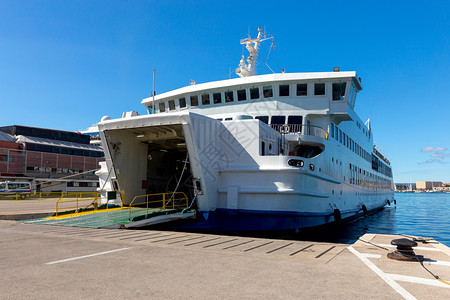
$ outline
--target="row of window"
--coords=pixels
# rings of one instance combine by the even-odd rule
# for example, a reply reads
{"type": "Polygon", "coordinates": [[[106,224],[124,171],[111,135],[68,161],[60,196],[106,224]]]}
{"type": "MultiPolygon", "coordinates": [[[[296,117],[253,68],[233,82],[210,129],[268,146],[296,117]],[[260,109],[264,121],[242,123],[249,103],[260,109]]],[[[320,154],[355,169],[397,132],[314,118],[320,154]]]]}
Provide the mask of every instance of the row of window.
{"type": "Polygon", "coordinates": [[[78,149],[55,146],[28,143],[27,142],[26,149],[30,151],[35,151],[51,153],[63,154],[80,156],[91,157],[103,157],[104,153],[101,151],[95,151],[78,149]]]}
{"type": "Polygon", "coordinates": [[[359,144],[354,141],[344,132],[340,129],[339,130],[338,126],[331,122],[330,125],[330,133],[331,137],[336,139],[339,142],[358,155],[364,159],[369,162],[371,162],[371,154],[363,149],[359,144]]]}
{"type": "MultiPolygon", "coordinates": [[[[189,101],[191,107],[204,106],[212,104],[216,104],[229,103],[237,101],[255,100],[263,98],[270,98],[274,96],[273,85],[267,85],[269,86],[255,87],[247,89],[239,89],[235,91],[231,90],[223,92],[218,92],[210,94],[194,95],[186,97],[182,97],[178,99],[179,108],[183,108],[187,107],[189,101]]],[[[292,86],[292,93],[290,84],[282,84],[278,85],[278,97],[288,97],[292,94],[296,96],[308,96],[308,83],[300,83],[292,86]]],[[[332,100],[335,101],[344,100],[346,88],[346,82],[341,82],[339,83],[332,83],[332,100]]],[[[175,100],[173,99],[166,102],[159,102],[159,111],[161,112],[176,110],[175,100]]],[[[316,96],[324,96],[326,91],[325,87],[325,83],[313,83],[313,94],[316,96]]]]}
{"type": "Polygon", "coordinates": [[[90,140],[89,136],[81,134],[74,132],[61,131],[49,129],[29,127],[17,125],[12,126],[0,127],[0,131],[2,131],[12,135],[19,135],[30,136],[55,140],[72,142],[84,144],[89,144],[90,140]]]}
{"type": "Polygon", "coordinates": [[[369,130],[364,127],[366,126],[362,126],[358,121],[356,121],[356,125],[361,131],[362,129],[363,134],[366,134],[364,135],[369,136],[370,134],[369,130]]]}
{"type": "MultiPolygon", "coordinates": [[[[57,173],[76,174],[81,173],[85,170],[78,169],[64,168],[58,168],[39,166],[27,166],[26,169],[27,171],[32,172],[39,172],[44,173],[42,172],[51,173],[57,173]]],[[[94,172],[90,172],[87,174],[94,175],[94,172]]]]}
{"type": "Polygon", "coordinates": [[[350,172],[350,176],[349,180],[350,184],[360,185],[361,186],[375,189],[380,188],[389,189],[391,186],[391,182],[388,180],[372,173],[364,170],[354,165],[349,164],[350,172]]]}
{"type": "MultiPolygon", "coordinates": [[[[266,124],[277,125],[282,125],[286,124],[291,125],[301,125],[302,123],[303,117],[301,116],[295,115],[287,116],[283,116],[280,115],[276,116],[255,116],[254,119],[257,119],[266,124]]],[[[229,118],[218,118],[217,120],[221,121],[226,120],[224,121],[229,121],[233,119],[232,117],[227,117],[229,118]]]]}
{"type": "Polygon", "coordinates": [[[97,182],[67,182],[67,187],[99,187],[99,183],[97,182]]]}

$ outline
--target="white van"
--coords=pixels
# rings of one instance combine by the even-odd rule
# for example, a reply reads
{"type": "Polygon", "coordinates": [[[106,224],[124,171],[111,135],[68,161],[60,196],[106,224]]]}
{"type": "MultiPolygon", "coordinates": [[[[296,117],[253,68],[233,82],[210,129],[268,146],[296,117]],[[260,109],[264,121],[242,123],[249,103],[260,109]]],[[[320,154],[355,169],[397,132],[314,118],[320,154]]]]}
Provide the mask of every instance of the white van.
{"type": "Polygon", "coordinates": [[[7,181],[5,182],[0,182],[0,195],[7,195],[20,194],[20,199],[24,199],[26,194],[30,194],[31,192],[31,183],[27,182],[7,181]]]}

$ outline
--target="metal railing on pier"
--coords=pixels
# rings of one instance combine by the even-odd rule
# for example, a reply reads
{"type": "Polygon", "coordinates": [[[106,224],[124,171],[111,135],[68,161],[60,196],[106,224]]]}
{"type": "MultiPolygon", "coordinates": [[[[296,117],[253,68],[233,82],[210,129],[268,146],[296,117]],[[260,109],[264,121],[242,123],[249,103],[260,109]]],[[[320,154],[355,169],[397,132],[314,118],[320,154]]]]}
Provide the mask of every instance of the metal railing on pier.
{"type": "Polygon", "coordinates": [[[164,193],[141,195],[137,196],[133,199],[129,205],[129,220],[131,220],[131,214],[146,211],[147,216],[149,214],[149,210],[160,209],[164,211],[165,209],[169,209],[188,208],[188,198],[185,193],[181,192],[167,192],[169,193],[164,193]]]}
{"type": "Polygon", "coordinates": [[[65,193],[57,200],[56,205],[56,209],[55,216],[61,213],[62,209],[65,212],[73,212],[77,213],[91,210],[96,211],[102,209],[109,209],[111,201],[116,201],[118,195],[120,196],[121,202],[121,206],[123,206],[123,196],[121,192],[117,191],[110,191],[106,192],[94,192],[65,193]],[[101,196],[106,193],[106,199],[101,196]],[[107,203],[101,203],[103,199],[107,203]]]}

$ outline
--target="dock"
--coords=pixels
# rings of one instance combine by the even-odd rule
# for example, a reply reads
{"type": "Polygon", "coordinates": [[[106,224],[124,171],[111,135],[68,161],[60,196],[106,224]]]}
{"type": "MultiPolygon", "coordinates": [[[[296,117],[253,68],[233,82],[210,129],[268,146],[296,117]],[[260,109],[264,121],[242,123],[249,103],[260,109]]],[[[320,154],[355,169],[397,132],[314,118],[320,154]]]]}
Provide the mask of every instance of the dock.
{"type": "Polygon", "coordinates": [[[0,226],[1,279],[0,294],[6,299],[66,298],[71,299],[127,298],[166,299],[275,299],[297,299],[301,298],[324,299],[386,298],[393,299],[448,299],[450,291],[450,249],[432,239],[414,248],[415,253],[424,257],[423,263],[398,261],[387,258],[387,252],[396,248],[389,243],[400,236],[365,234],[354,245],[285,240],[151,230],[123,229],[105,229],[25,223],[2,219],[0,226]]]}

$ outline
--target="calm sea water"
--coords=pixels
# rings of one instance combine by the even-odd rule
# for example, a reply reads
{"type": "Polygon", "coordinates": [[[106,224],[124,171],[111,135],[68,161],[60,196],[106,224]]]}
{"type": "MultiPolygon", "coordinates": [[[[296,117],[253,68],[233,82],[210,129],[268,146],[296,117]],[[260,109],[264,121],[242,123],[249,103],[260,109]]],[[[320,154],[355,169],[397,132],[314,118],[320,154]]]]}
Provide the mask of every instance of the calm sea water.
{"type": "Polygon", "coordinates": [[[388,206],[383,210],[372,215],[362,217],[349,223],[337,227],[327,228],[323,228],[309,232],[299,234],[295,239],[322,241],[344,243],[353,243],[361,236],[366,233],[391,234],[401,234],[425,237],[432,237],[443,244],[450,246],[450,194],[432,193],[396,193],[395,198],[398,204],[388,206]]]}

